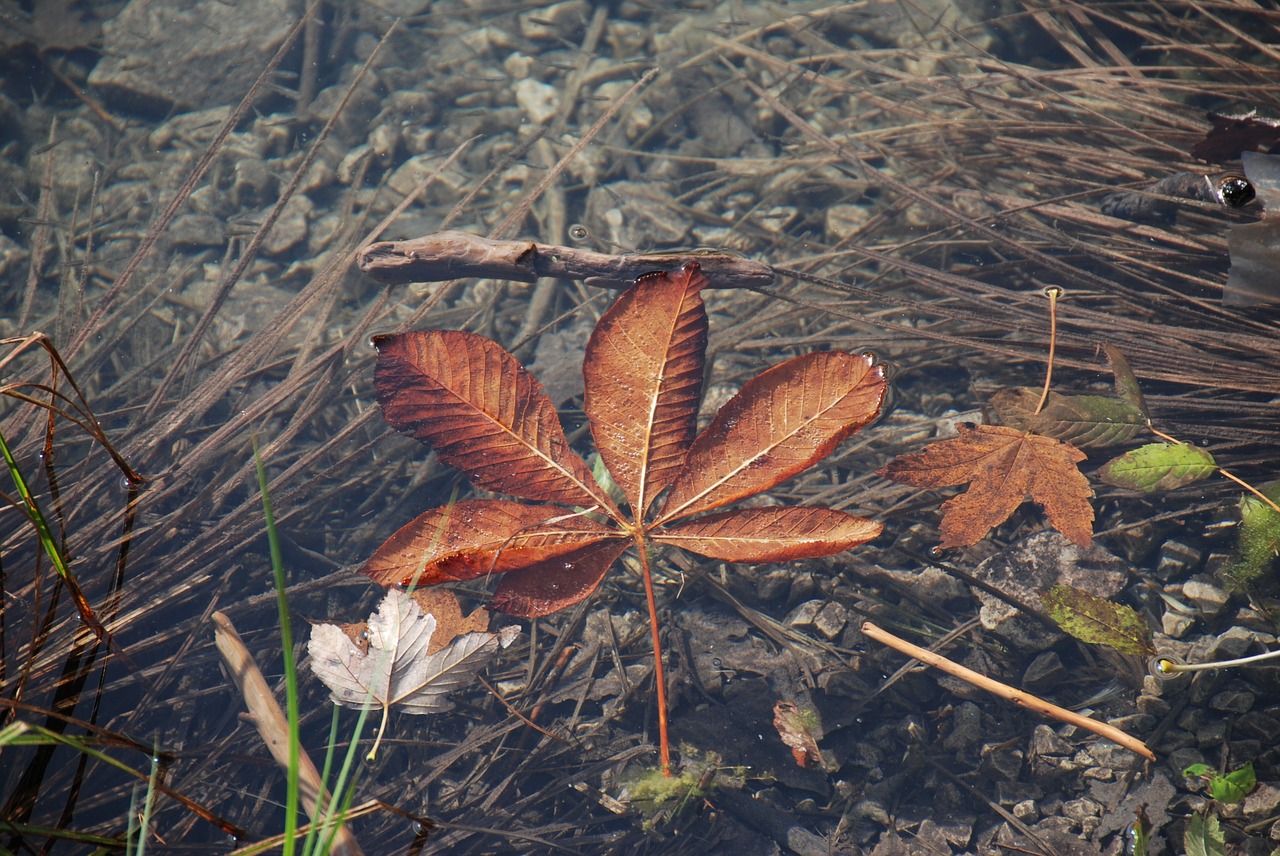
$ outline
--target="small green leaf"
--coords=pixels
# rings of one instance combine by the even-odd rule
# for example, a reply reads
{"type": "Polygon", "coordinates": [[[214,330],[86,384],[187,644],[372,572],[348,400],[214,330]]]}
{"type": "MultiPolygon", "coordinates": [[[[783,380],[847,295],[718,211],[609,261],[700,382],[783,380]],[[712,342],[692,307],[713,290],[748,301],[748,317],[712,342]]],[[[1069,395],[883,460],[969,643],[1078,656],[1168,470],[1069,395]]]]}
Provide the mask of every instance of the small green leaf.
{"type": "Polygon", "coordinates": [[[1069,586],[1055,585],[1041,596],[1051,618],[1063,631],[1087,643],[1104,645],[1125,653],[1151,657],[1155,653],[1150,628],[1132,608],[1106,600],[1069,586]]]}
{"type": "Polygon", "coordinates": [[[1146,426],[1146,418],[1140,410],[1123,400],[1109,396],[1085,395],[1065,396],[1051,391],[1039,413],[1035,411],[1041,391],[1024,387],[999,390],[990,397],[990,404],[1001,423],[1021,431],[1027,431],[1070,443],[1080,448],[1098,448],[1127,442],[1146,426]]]}
{"type": "Polygon", "coordinates": [[[1216,815],[1212,814],[1205,815],[1195,814],[1189,819],[1184,836],[1184,849],[1187,856],[1225,856],[1225,838],[1216,815]]]}
{"type": "Polygon", "coordinates": [[[1147,492],[1172,490],[1205,478],[1217,471],[1216,462],[1210,453],[1190,444],[1153,443],[1142,446],[1113,459],[1097,471],[1099,479],[1114,486],[1147,492]]]}
{"type": "Polygon", "coordinates": [[[1256,786],[1256,775],[1251,763],[1246,765],[1223,776],[1216,777],[1210,781],[1210,792],[1213,797],[1220,802],[1233,803],[1241,802],[1256,786]]]}
{"type": "MultiPolygon", "coordinates": [[[[1252,495],[1245,495],[1239,502],[1241,522],[1238,528],[1237,545],[1232,559],[1222,572],[1241,587],[1251,584],[1268,570],[1280,549],[1280,514],[1268,505],[1252,495]]],[[[1280,481],[1261,488],[1263,493],[1273,501],[1280,501],[1280,481]]]]}
{"type": "Polygon", "coordinates": [[[1209,778],[1217,775],[1216,771],[1210,765],[1201,763],[1191,765],[1184,769],[1183,776],[1190,778],[1209,778]]]}

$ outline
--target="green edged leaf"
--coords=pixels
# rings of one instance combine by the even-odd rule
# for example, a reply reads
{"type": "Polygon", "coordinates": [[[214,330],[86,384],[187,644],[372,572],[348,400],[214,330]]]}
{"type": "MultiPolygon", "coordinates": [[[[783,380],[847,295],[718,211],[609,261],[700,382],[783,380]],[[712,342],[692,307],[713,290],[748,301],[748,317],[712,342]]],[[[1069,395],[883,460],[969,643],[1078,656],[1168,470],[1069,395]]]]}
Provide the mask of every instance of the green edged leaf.
{"type": "Polygon", "coordinates": [[[1204,815],[1196,814],[1189,819],[1184,835],[1184,850],[1187,856],[1225,856],[1225,839],[1217,816],[1213,814],[1204,815]]]}
{"type": "Polygon", "coordinates": [[[1183,776],[1190,778],[1199,778],[1203,777],[1208,778],[1217,775],[1213,767],[1207,764],[1201,763],[1197,763],[1186,767],[1183,772],[1183,776]]]}
{"type": "Polygon", "coordinates": [[[1124,852],[1129,856],[1148,856],[1150,848],[1150,840],[1152,825],[1146,813],[1144,804],[1139,804],[1135,809],[1135,819],[1125,831],[1128,839],[1126,848],[1124,852]]]}
{"type": "Polygon", "coordinates": [[[1152,443],[1127,452],[1111,460],[1098,471],[1098,478],[1105,483],[1146,493],[1172,490],[1206,478],[1217,470],[1216,462],[1210,453],[1198,447],[1184,443],[1152,443]]]}
{"type": "Polygon", "coordinates": [[[1146,426],[1146,418],[1141,410],[1123,400],[1109,396],[1083,395],[1067,396],[1050,392],[1040,413],[1034,412],[1040,398],[1040,391],[1024,387],[999,390],[991,396],[990,403],[1001,423],[1021,431],[1028,431],[1070,443],[1080,448],[1095,448],[1121,444],[1131,440],[1146,426]]]}
{"type": "MultiPolygon", "coordinates": [[[[1239,502],[1241,522],[1238,528],[1237,544],[1232,559],[1223,571],[1224,575],[1242,587],[1253,583],[1269,569],[1280,550],[1280,514],[1257,497],[1245,494],[1239,502]]],[[[1280,501],[1280,481],[1261,488],[1263,493],[1273,501],[1280,501]]]]}
{"type": "Polygon", "coordinates": [[[1138,614],[1129,607],[1111,602],[1069,586],[1056,585],[1043,594],[1042,599],[1052,620],[1065,632],[1087,643],[1104,645],[1124,653],[1149,656],[1155,653],[1150,629],[1138,614]]]}

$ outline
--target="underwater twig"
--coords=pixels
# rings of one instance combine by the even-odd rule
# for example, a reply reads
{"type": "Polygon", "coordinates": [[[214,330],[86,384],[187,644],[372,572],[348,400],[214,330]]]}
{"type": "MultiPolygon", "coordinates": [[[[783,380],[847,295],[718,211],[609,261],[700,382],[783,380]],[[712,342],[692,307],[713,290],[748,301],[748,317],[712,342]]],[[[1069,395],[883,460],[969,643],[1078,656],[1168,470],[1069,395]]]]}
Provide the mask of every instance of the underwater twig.
{"type": "Polygon", "coordinates": [[[863,623],[861,630],[865,636],[901,652],[927,665],[932,666],[1025,708],[1093,732],[1152,761],[1156,760],[1155,754],[1141,741],[1108,724],[1060,707],[1021,690],[1009,686],[958,664],[938,654],[905,641],[868,621],[863,623]]]}
{"type": "Polygon", "coordinates": [[[382,283],[395,284],[444,281],[464,277],[480,277],[529,282],[545,277],[583,280],[590,285],[622,289],[646,272],[678,270],[688,260],[696,260],[714,288],[758,288],[770,286],[776,277],[768,265],[724,251],[706,250],[610,255],[579,248],[542,244],[527,240],[495,240],[457,231],[445,231],[410,240],[372,243],[357,252],[357,264],[362,271],[382,283]]]}

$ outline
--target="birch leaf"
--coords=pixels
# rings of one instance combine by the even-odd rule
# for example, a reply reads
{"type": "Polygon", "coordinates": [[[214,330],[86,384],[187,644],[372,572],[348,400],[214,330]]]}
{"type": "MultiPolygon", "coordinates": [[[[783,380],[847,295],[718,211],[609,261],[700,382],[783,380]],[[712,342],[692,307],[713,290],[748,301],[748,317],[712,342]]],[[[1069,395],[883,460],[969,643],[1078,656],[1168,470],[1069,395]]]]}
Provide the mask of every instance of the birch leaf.
{"type": "Polygon", "coordinates": [[[374,759],[393,704],[405,713],[422,714],[448,711],[453,706],[446,694],[472,682],[476,674],[500,648],[508,647],[519,631],[514,625],[497,632],[466,632],[433,654],[427,654],[438,623],[434,615],[424,613],[410,596],[395,588],[387,592],[374,614],[367,621],[363,639],[357,642],[339,625],[322,623],[313,627],[308,646],[312,670],[330,690],[335,704],[356,708],[381,706],[383,715],[379,735],[369,756],[374,759]]]}

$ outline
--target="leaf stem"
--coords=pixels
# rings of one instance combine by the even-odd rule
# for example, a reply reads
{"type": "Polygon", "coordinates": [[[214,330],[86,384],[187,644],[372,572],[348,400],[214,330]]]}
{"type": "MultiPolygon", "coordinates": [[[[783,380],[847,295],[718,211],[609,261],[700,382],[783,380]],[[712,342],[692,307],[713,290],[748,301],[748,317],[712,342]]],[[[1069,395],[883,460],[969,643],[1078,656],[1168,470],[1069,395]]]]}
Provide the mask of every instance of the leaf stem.
{"type": "Polygon", "coordinates": [[[1050,286],[1044,289],[1044,295],[1049,299],[1050,329],[1049,348],[1045,381],[1039,401],[1032,415],[1038,415],[1045,405],[1050,389],[1056,345],[1056,309],[1057,301],[1063,293],[1063,289],[1057,286],[1050,286]]]}
{"type": "Polygon", "coordinates": [[[635,539],[641,562],[644,583],[648,606],[653,647],[658,715],[660,760],[664,776],[671,778],[666,691],[655,595],[646,541],[641,534],[637,532],[635,539]]]}

